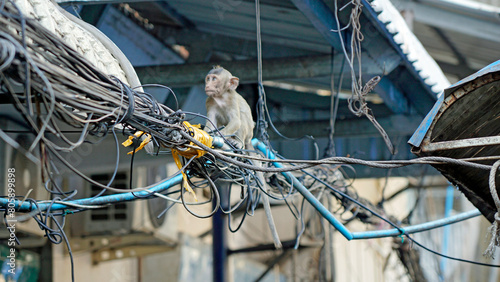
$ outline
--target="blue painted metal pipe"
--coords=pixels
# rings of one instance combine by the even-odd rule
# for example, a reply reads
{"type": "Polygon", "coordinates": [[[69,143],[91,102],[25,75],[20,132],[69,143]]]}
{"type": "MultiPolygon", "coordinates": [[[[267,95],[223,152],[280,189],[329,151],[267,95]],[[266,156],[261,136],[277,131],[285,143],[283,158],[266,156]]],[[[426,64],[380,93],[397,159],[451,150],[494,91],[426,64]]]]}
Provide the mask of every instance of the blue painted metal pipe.
{"type": "MultiPolygon", "coordinates": [[[[445,218],[449,217],[453,208],[454,196],[454,192],[455,188],[451,185],[450,184],[447,188],[446,192],[445,209],[444,216],[445,218]]],[[[449,225],[448,225],[444,227],[442,248],[442,252],[444,255],[448,255],[448,249],[450,233],[451,230],[449,225]]],[[[441,257],[440,264],[441,272],[440,277],[441,275],[440,279],[444,281],[444,279],[446,271],[446,265],[447,261],[445,257],[441,257]]]]}
{"type": "MultiPolygon", "coordinates": [[[[120,202],[137,200],[140,197],[144,197],[154,192],[161,192],[166,190],[173,186],[182,183],[182,175],[180,174],[159,184],[151,188],[147,191],[131,192],[109,195],[99,197],[95,198],[88,198],[69,201],[67,202],[80,205],[99,205],[115,203],[120,202]]],[[[17,211],[22,212],[28,212],[36,209],[35,205],[29,202],[25,202],[20,206],[21,200],[15,200],[15,207],[17,211]]],[[[75,208],[67,205],[57,203],[53,203],[50,209],[51,211],[69,209],[75,208]]],[[[51,203],[39,203],[38,206],[43,211],[48,209],[51,203]]],[[[0,206],[7,207],[8,199],[2,198],[0,201],[0,206]]]]}
{"type": "MultiPolygon", "coordinates": [[[[405,234],[415,233],[429,230],[462,221],[481,215],[478,209],[453,216],[434,221],[399,229],[378,230],[376,231],[356,232],[352,233],[340,222],[336,219],[332,213],[327,209],[289,172],[282,173],[285,177],[323,217],[329,221],[346,239],[351,240],[366,239],[399,236],[403,230],[405,234]]],[[[120,202],[137,200],[141,196],[143,197],[148,195],[152,192],[162,192],[182,182],[182,176],[180,174],[157,185],[151,188],[148,191],[132,192],[103,196],[96,198],[89,198],[69,201],[67,202],[82,205],[96,205],[111,204],[120,202]]],[[[257,139],[252,139],[253,146],[266,154],[269,159],[276,159],[275,155],[267,149],[267,147],[257,139]]],[[[28,212],[35,209],[35,205],[27,202],[22,203],[18,200],[15,200],[15,209],[21,212],[28,212]]],[[[55,203],[51,206],[51,211],[69,209],[73,208],[67,205],[55,203]]],[[[38,206],[43,211],[48,209],[51,203],[39,203],[38,206]]],[[[7,207],[8,203],[8,199],[0,198],[0,207],[7,207]]],[[[282,163],[274,162],[273,165],[279,168],[283,167],[282,163]]]]}
{"type": "Polygon", "coordinates": [[[378,230],[374,231],[358,232],[353,232],[352,236],[354,240],[365,239],[379,238],[386,237],[392,237],[400,235],[402,233],[400,230],[404,231],[404,234],[409,234],[421,232],[426,231],[469,219],[477,216],[481,215],[479,210],[475,209],[475,210],[470,211],[446,218],[408,227],[398,229],[378,230]]]}
{"type": "MultiPolygon", "coordinates": [[[[320,214],[336,228],[345,238],[349,240],[353,239],[351,232],[339,221],[335,218],[333,214],[325,207],[321,203],[310,191],[306,188],[289,172],[282,172],[287,181],[291,183],[295,189],[301,193],[304,197],[320,214]]],[[[270,151],[267,148],[264,144],[257,139],[253,139],[252,142],[253,147],[258,149],[264,153],[269,159],[276,159],[275,155],[270,151]]],[[[278,168],[284,167],[281,163],[273,162],[273,165],[278,168]]]]}
{"type": "MultiPolygon", "coordinates": [[[[403,233],[408,234],[416,233],[426,231],[472,218],[481,215],[478,209],[474,210],[438,220],[408,227],[403,228],[360,232],[351,232],[341,223],[301,184],[298,181],[292,174],[288,172],[283,173],[288,182],[292,183],[295,188],[310,202],[322,216],[326,219],[348,240],[370,239],[374,238],[391,237],[399,236],[403,233]]],[[[267,149],[265,145],[257,139],[252,139],[252,145],[264,153],[270,159],[276,159],[275,155],[267,149]]],[[[284,166],[280,163],[274,162],[273,166],[280,168],[284,166]]]]}
{"type": "MultiPolygon", "coordinates": [[[[66,202],[81,205],[96,205],[111,204],[120,202],[131,201],[144,197],[154,192],[160,193],[170,188],[171,187],[181,183],[183,179],[181,174],[178,175],[159,184],[145,191],[123,193],[103,196],[95,198],[88,198],[69,201],[66,202]]],[[[37,208],[33,203],[26,202],[20,203],[22,202],[16,199],[14,203],[17,211],[22,212],[28,212],[37,208]]],[[[69,209],[75,208],[64,204],[55,203],[50,207],[51,211],[69,209]]],[[[214,137],[212,145],[215,148],[221,148],[224,144],[224,140],[219,137],[214,137]]],[[[48,209],[51,203],[39,203],[38,205],[40,210],[44,211],[48,209]]],[[[0,207],[7,207],[9,202],[8,199],[0,198],[0,207]]]]}

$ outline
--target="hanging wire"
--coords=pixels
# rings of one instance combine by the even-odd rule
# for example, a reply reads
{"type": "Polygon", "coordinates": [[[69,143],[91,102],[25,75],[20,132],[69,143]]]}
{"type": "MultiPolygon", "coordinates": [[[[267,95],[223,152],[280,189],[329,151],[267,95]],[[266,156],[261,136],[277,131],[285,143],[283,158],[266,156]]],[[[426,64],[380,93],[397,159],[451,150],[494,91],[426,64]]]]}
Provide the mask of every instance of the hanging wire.
{"type": "Polygon", "coordinates": [[[340,43],[351,73],[352,89],[352,94],[348,101],[348,107],[352,113],[359,117],[366,116],[372,123],[379,132],[383,138],[385,143],[391,154],[396,154],[395,149],[389,137],[384,129],[377,121],[374,116],[372,110],[367,106],[366,97],[376,86],[382,78],[379,76],[372,77],[363,87],[362,77],[361,58],[362,47],[361,49],[361,42],[365,38],[361,32],[361,27],[360,18],[363,6],[359,0],[352,0],[339,10],[337,1],[334,1],[334,15],[337,27],[340,29],[331,31],[338,33],[340,43]],[[348,27],[340,28],[340,22],[338,13],[348,5],[352,5],[348,26],[351,27],[351,36],[350,49],[347,50],[344,38],[341,31],[348,27]]]}

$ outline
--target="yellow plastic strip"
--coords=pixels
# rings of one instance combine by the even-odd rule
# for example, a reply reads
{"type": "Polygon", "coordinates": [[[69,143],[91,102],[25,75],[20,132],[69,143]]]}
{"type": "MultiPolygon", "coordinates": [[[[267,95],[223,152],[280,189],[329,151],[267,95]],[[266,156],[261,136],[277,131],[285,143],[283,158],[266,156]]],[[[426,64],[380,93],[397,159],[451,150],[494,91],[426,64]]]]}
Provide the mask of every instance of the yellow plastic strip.
{"type": "MultiPolygon", "coordinates": [[[[192,194],[196,202],[198,202],[197,196],[196,195],[194,191],[190,186],[188,183],[187,179],[187,175],[183,172],[185,171],[181,171],[181,172],[183,179],[183,184],[185,188],[188,192],[192,194]]],[[[172,155],[175,162],[179,170],[182,168],[182,165],[180,161],[179,155],[177,150],[173,149],[172,150],[172,155]]]]}
{"type": "MultiPolygon", "coordinates": [[[[133,144],[133,140],[140,137],[144,134],[144,132],[140,131],[136,131],[133,136],[129,136],[127,140],[122,143],[123,147],[127,147],[133,144]]],[[[152,138],[150,134],[145,134],[146,136],[146,138],[141,142],[140,146],[133,151],[128,152],[127,154],[131,154],[135,153],[140,150],[144,148],[146,144],[147,144],[151,141],[151,137],[152,138]]]]}
{"type": "Polygon", "coordinates": [[[144,148],[146,144],[150,142],[151,138],[152,138],[151,135],[147,134],[146,133],[146,138],[142,141],[139,147],[134,150],[136,151],[131,151],[126,154],[131,154],[135,153],[140,150],[144,148]]]}

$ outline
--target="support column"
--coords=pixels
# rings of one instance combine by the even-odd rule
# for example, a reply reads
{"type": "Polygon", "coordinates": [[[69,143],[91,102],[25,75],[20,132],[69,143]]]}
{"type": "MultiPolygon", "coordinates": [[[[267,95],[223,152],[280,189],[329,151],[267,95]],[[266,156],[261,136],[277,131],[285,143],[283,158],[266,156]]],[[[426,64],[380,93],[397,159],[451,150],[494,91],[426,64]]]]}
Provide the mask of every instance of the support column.
{"type": "MultiPolygon", "coordinates": [[[[225,282],[229,281],[228,278],[227,241],[227,232],[228,228],[226,215],[219,209],[212,217],[212,235],[213,241],[212,245],[213,265],[213,282],[225,282]]],[[[227,193],[229,186],[228,182],[218,181],[214,181],[219,191],[221,205],[226,211],[228,204],[227,193]]]]}

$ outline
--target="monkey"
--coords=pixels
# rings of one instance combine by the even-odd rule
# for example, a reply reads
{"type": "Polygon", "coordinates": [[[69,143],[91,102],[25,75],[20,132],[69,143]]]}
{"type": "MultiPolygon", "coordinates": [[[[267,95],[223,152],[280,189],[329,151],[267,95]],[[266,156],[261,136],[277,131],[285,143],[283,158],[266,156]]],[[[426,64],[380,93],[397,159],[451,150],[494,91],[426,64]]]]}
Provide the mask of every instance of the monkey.
{"type": "Polygon", "coordinates": [[[223,136],[228,136],[230,140],[237,144],[241,148],[252,149],[251,142],[253,135],[253,131],[255,124],[252,117],[251,108],[243,97],[235,91],[239,84],[239,78],[235,77],[227,70],[219,66],[215,66],[207,75],[205,79],[205,91],[207,95],[206,105],[208,121],[205,127],[214,130],[219,127],[224,126],[221,132],[223,136]],[[213,122],[216,128],[213,127],[210,121],[213,122]]]}
{"type": "MultiPolygon", "coordinates": [[[[251,108],[243,97],[235,91],[239,84],[239,78],[235,77],[227,70],[220,66],[216,66],[209,71],[205,79],[205,91],[207,96],[206,105],[208,119],[206,124],[206,128],[210,128],[214,130],[221,126],[225,126],[221,131],[222,135],[227,136],[237,147],[249,150],[254,150],[251,141],[255,124],[252,117],[251,108]],[[214,129],[210,121],[214,123],[215,127],[214,129]]],[[[281,249],[282,245],[279,239],[272,215],[269,200],[267,195],[263,195],[262,200],[265,212],[276,249],[281,249]]],[[[257,180],[262,184],[264,192],[268,190],[264,177],[263,172],[257,171],[255,175],[257,180]]],[[[261,166],[260,162],[256,161],[256,165],[261,166]]]]}

